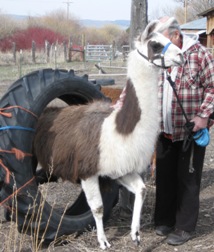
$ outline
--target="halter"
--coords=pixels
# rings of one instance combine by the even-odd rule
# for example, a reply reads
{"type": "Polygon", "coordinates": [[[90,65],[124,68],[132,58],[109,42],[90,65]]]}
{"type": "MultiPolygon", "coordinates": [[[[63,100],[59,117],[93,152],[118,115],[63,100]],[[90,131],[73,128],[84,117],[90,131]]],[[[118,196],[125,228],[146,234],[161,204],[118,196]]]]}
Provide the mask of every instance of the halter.
{"type": "Polygon", "coordinates": [[[169,67],[166,67],[164,59],[164,55],[168,48],[172,43],[173,42],[170,42],[166,44],[163,49],[161,53],[162,54],[157,55],[152,58],[149,58],[143,54],[137,49],[137,52],[144,58],[148,61],[154,64],[154,65],[160,67],[160,66],[158,66],[158,65],[154,63],[154,60],[158,59],[162,59],[161,60],[162,65],[161,66],[162,68],[166,69],[169,67]]]}

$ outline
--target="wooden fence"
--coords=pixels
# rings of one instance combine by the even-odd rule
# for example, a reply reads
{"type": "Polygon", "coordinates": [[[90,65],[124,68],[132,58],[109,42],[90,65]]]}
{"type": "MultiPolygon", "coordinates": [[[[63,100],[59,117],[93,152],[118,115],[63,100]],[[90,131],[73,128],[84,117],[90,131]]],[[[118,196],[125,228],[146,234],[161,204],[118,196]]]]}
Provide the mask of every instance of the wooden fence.
{"type": "Polygon", "coordinates": [[[79,61],[94,62],[98,63],[104,61],[112,61],[115,57],[115,45],[86,45],[85,47],[80,45],[69,45],[66,43],[57,44],[59,43],[51,44],[46,40],[43,49],[37,49],[36,44],[33,40],[32,43],[32,48],[29,50],[17,50],[15,42],[13,43],[12,50],[5,53],[0,53],[2,55],[8,54],[10,63],[20,63],[20,59],[24,63],[48,63],[56,61],[64,62],[79,61]]]}

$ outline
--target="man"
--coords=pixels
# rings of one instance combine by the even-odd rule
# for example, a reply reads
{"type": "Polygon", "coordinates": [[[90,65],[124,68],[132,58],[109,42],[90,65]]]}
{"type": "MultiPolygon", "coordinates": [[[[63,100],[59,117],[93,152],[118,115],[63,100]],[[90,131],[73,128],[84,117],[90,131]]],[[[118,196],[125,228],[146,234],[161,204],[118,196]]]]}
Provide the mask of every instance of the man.
{"type": "Polygon", "coordinates": [[[170,39],[172,43],[178,46],[182,50],[184,58],[184,64],[162,72],[159,84],[159,92],[161,123],[161,132],[158,138],[156,156],[156,194],[155,217],[156,235],[167,236],[166,242],[171,245],[180,245],[192,238],[196,227],[199,211],[199,196],[204,157],[205,155],[205,147],[198,146],[194,141],[184,149],[185,133],[184,125],[186,121],[172,88],[166,78],[168,73],[175,82],[175,88],[180,99],[189,121],[194,122],[193,133],[212,125],[210,116],[214,111],[214,61],[210,52],[195,39],[188,36],[183,35],[176,19],[172,17],[165,17],[160,19],[160,23],[158,31],[170,39]]]}

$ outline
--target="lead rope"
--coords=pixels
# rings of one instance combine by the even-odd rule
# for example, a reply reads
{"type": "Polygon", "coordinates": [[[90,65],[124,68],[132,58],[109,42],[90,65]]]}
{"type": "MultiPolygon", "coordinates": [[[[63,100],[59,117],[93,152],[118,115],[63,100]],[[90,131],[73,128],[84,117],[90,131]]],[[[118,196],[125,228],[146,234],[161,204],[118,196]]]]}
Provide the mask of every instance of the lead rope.
{"type": "Polygon", "coordinates": [[[178,96],[175,86],[175,82],[173,80],[172,82],[171,76],[168,72],[167,70],[167,79],[169,82],[172,88],[178,102],[183,114],[185,118],[186,122],[184,126],[185,134],[184,140],[182,148],[183,152],[187,151],[187,150],[191,144],[193,139],[193,135],[192,131],[194,127],[194,122],[190,122],[189,119],[188,119],[181,102],[178,96]]]}

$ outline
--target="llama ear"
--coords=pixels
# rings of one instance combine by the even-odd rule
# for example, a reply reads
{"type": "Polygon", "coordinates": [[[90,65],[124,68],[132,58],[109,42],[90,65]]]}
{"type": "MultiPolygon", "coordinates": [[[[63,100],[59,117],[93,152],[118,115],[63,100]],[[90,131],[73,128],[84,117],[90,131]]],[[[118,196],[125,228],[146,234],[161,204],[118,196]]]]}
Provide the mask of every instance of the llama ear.
{"type": "Polygon", "coordinates": [[[159,23],[161,21],[155,20],[153,21],[151,21],[147,26],[141,36],[141,41],[144,40],[149,39],[150,35],[155,29],[159,23]]]}

